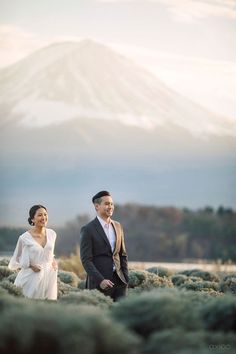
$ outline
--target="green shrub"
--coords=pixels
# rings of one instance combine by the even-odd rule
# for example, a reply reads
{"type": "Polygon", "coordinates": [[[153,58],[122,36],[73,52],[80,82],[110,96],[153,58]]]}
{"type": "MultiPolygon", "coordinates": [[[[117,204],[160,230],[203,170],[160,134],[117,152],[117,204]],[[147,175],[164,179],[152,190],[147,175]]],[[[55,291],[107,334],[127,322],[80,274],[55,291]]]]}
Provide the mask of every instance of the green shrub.
{"type": "Polygon", "coordinates": [[[5,259],[0,259],[0,266],[6,266],[7,267],[9,263],[9,259],[7,259],[3,258],[5,259]]]}
{"type": "Polygon", "coordinates": [[[151,290],[157,288],[165,288],[165,287],[169,288],[173,287],[173,284],[171,280],[167,278],[163,278],[159,276],[152,273],[148,273],[146,278],[144,282],[142,283],[140,287],[144,290],[151,290]]]}
{"type": "Polygon", "coordinates": [[[192,282],[203,282],[203,279],[199,277],[195,276],[189,276],[188,278],[187,276],[187,281],[192,282]]]}
{"type": "MultiPolygon", "coordinates": [[[[23,297],[17,297],[8,293],[8,291],[3,288],[0,287],[0,295],[1,293],[0,300],[0,315],[4,310],[8,311],[8,309],[10,309],[17,308],[17,307],[22,309],[24,307],[28,306],[29,302],[29,300],[23,297]]],[[[0,317],[1,319],[1,314],[0,317]]]]}
{"type": "Polygon", "coordinates": [[[78,287],[79,282],[80,280],[77,275],[73,272],[63,271],[59,270],[58,272],[58,276],[60,280],[64,283],[74,287],[78,287]]]}
{"type": "Polygon", "coordinates": [[[199,277],[193,276],[189,276],[182,274],[176,274],[171,277],[171,279],[175,286],[180,286],[186,283],[201,282],[202,282],[202,279],[199,277]]]}
{"type": "Polygon", "coordinates": [[[10,275],[6,278],[9,282],[14,283],[17,275],[17,273],[14,273],[10,275]]]}
{"type": "Polygon", "coordinates": [[[129,286],[130,288],[134,288],[141,285],[146,279],[147,273],[145,271],[137,270],[130,270],[129,273],[129,286]]]}
{"type": "Polygon", "coordinates": [[[177,273],[179,274],[183,274],[189,276],[193,276],[198,277],[206,281],[219,282],[220,279],[218,275],[216,273],[200,270],[202,269],[193,269],[191,270],[187,270],[177,273]]]}
{"type": "Polygon", "coordinates": [[[223,352],[224,349],[219,348],[224,348],[230,353],[235,352],[236,346],[236,339],[235,334],[231,333],[226,333],[218,332],[214,333],[201,331],[187,332],[177,329],[172,330],[168,330],[159,332],[156,332],[150,336],[150,338],[146,344],[144,349],[143,354],[180,354],[184,353],[189,354],[206,354],[215,351],[219,352],[223,352]]]}
{"type": "Polygon", "coordinates": [[[179,289],[179,295],[185,302],[185,299],[191,303],[193,308],[194,308],[194,311],[200,311],[198,310],[207,303],[211,301],[213,297],[217,297],[215,296],[221,297],[225,294],[221,293],[217,293],[219,292],[213,294],[211,291],[206,291],[198,292],[189,290],[187,291],[183,288],[184,289],[179,289]]]}
{"type": "Polygon", "coordinates": [[[104,315],[104,311],[100,311],[93,306],[75,306],[69,305],[65,307],[58,304],[34,301],[29,303],[28,307],[10,309],[2,312],[0,319],[0,352],[7,354],[33,354],[39,354],[52,353],[63,354],[74,353],[95,354],[99,353],[110,354],[122,354],[126,353],[133,354],[139,354],[140,341],[137,336],[129,332],[121,325],[110,320],[111,319],[104,315]]]}
{"type": "Polygon", "coordinates": [[[220,290],[225,293],[228,292],[235,294],[236,294],[236,275],[228,275],[223,278],[223,279],[220,283],[220,290]]]}
{"type": "Polygon", "coordinates": [[[81,291],[76,287],[72,287],[72,286],[61,281],[60,280],[58,276],[58,283],[57,281],[58,289],[58,298],[62,298],[61,297],[68,294],[72,292],[76,292],[81,291]]]}
{"type": "Polygon", "coordinates": [[[232,331],[236,332],[236,298],[232,295],[223,295],[225,296],[213,298],[205,304],[202,308],[201,312],[201,316],[205,325],[205,328],[209,330],[221,331],[225,331],[227,332],[232,331]]]}
{"type": "Polygon", "coordinates": [[[85,280],[81,280],[78,285],[78,288],[82,290],[85,289],[86,283],[86,281],[85,280]]]}
{"type": "Polygon", "coordinates": [[[7,290],[3,288],[0,286],[0,300],[2,297],[3,296],[7,294],[8,294],[7,290]]]}
{"type": "Polygon", "coordinates": [[[2,288],[6,290],[9,294],[16,296],[23,296],[21,288],[16,286],[9,281],[7,280],[2,280],[4,281],[0,282],[0,288],[2,288]]]}
{"type": "Polygon", "coordinates": [[[230,277],[235,278],[236,278],[236,272],[226,272],[228,273],[223,272],[220,274],[223,274],[222,279],[232,278],[230,277]]]}
{"type": "Polygon", "coordinates": [[[173,287],[173,284],[170,279],[166,278],[159,277],[159,276],[153,273],[146,271],[140,271],[131,270],[129,274],[129,279],[130,277],[129,283],[129,287],[132,288],[140,287],[143,290],[152,290],[153,288],[172,287],[173,287]]]}
{"type": "Polygon", "coordinates": [[[163,267],[151,267],[145,270],[147,270],[147,271],[155,274],[159,276],[160,277],[168,277],[172,276],[175,272],[167,268],[163,267]]]}
{"type": "Polygon", "coordinates": [[[186,275],[182,274],[176,274],[172,276],[171,279],[173,283],[175,286],[179,286],[185,282],[188,278],[186,275]]]}
{"type": "Polygon", "coordinates": [[[141,287],[138,287],[134,288],[128,288],[127,295],[127,297],[131,297],[131,296],[140,294],[144,291],[143,290],[141,287]]]}
{"type": "Polygon", "coordinates": [[[181,286],[180,284],[180,289],[183,289],[197,291],[218,291],[220,290],[219,285],[217,282],[203,281],[192,281],[192,279],[187,279],[181,286]]]}
{"type": "Polygon", "coordinates": [[[0,266],[0,281],[3,279],[8,277],[9,275],[14,274],[14,271],[10,270],[7,266],[0,266]]]}
{"type": "Polygon", "coordinates": [[[85,290],[75,293],[70,293],[60,298],[60,302],[64,303],[73,304],[84,304],[98,306],[105,309],[111,307],[113,303],[113,301],[110,297],[106,296],[99,291],[97,290],[85,290]]]}
{"type": "Polygon", "coordinates": [[[177,327],[181,328],[190,329],[198,328],[200,325],[200,319],[198,314],[193,307],[191,301],[189,301],[187,296],[183,297],[181,292],[175,289],[161,289],[148,292],[144,292],[138,295],[134,295],[123,300],[116,306],[111,309],[111,315],[117,320],[123,323],[132,330],[145,337],[149,336],[154,331],[177,327]]]}
{"type": "Polygon", "coordinates": [[[236,338],[235,333],[231,332],[222,332],[218,331],[214,332],[210,331],[205,331],[204,333],[205,341],[207,344],[208,348],[212,351],[222,352],[235,353],[236,351],[236,338]]]}
{"type": "Polygon", "coordinates": [[[173,329],[171,330],[165,330],[160,332],[156,332],[151,335],[149,340],[148,340],[144,350],[144,354],[176,354],[182,351],[187,349],[188,351],[192,349],[197,349],[198,351],[204,348],[204,342],[203,340],[204,336],[204,332],[186,332],[180,329],[173,329]]]}

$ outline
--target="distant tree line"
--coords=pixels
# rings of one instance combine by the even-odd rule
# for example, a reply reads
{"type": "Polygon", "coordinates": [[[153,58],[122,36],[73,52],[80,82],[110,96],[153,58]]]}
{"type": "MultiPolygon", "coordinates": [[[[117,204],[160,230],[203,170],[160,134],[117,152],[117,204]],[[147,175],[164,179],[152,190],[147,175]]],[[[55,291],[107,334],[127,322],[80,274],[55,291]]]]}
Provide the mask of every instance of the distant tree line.
{"type": "Polygon", "coordinates": [[[16,244],[18,238],[25,230],[22,228],[4,227],[0,227],[0,255],[3,254],[9,253],[13,251],[16,244]]]}
{"type": "Polygon", "coordinates": [[[231,260],[236,262],[236,212],[229,208],[220,207],[216,210],[210,207],[194,211],[187,209],[180,209],[172,207],[165,207],[143,206],[132,204],[125,205],[116,207],[115,217],[120,220],[124,227],[126,235],[126,242],[130,260],[145,261],[176,261],[192,259],[202,259],[215,260],[220,259],[223,261],[231,260]]]}
{"type": "MultiPolygon", "coordinates": [[[[211,207],[207,207],[195,211],[187,209],[181,209],[173,207],[164,207],[146,206],[134,204],[127,204],[123,205],[116,205],[114,219],[120,221],[124,227],[129,258],[132,261],[177,261],[193,259],[201,259],[229,261],[228,260],[236,261],[236,212],[229,208],[220,207],[215,210],[211,207]]],[[[54,228],[58,235],[56,247],[56,256],[68,255],[74,252],[76,247],[79,243],[79,235],[81,226],[85,224],[89,221],[89,215],[80,215],[73,220],[69,222],[62,228],[54,228]]],[[[0,228],[0,248],[1,252],[8,252],[14,249],[17,238],[24,230],[20,229],[4,228],[0,228]]]]}

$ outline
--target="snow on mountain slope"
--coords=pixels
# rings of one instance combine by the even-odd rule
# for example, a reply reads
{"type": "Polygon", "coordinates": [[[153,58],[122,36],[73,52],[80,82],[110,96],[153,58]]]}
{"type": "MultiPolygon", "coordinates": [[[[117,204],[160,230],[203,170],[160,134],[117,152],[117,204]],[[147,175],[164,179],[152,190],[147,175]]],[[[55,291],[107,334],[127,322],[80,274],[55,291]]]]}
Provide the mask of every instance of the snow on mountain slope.
{"type": "Polygon", "coordinates": [[[236,136],[235,123],[226,121],[219,116],[215,115],[181,95],[170,89],[153,75],[133,62],[108,47],[91,40],[84,40],[80,42],[66,42],[54,44],[37,51],[15,64],[0,70],[0,111],[2,124],[12,122],[26,126],[35,127],[56,124],[73,119],[86,118],[109,120],[116,120],[128,125],[150,128],[172,124],[185,128],[192,134],[196,136],[219,135],[225,135],[236,136]]]}

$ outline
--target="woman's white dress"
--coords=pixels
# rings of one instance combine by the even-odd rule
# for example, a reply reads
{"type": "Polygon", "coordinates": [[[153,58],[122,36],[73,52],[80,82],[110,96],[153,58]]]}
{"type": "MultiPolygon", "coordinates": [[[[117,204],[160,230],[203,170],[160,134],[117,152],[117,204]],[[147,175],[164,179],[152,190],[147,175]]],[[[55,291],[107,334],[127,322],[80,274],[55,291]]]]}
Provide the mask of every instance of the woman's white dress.
{"type": "Polygon", "coordinates": [[[14,284],[22,288],[23,295],[29,298],[42,299],[46,299],[57,300],[57,270],[53,270],[52,264],[54,256],[54,249],[56,237],[56,233],[50,229],[46,229],[46,237],[47,241],[45,247],[42,247],[32,236],[28,231],[22,234],[19,238],[13,256],[10,261],[9,266],[10,269],[15,270],[19,268],[21,269],[17,275],[14,284]],[[34,272],[29,266],[31,265],[39,265],[42,269],[38,272],[34,272]]]}

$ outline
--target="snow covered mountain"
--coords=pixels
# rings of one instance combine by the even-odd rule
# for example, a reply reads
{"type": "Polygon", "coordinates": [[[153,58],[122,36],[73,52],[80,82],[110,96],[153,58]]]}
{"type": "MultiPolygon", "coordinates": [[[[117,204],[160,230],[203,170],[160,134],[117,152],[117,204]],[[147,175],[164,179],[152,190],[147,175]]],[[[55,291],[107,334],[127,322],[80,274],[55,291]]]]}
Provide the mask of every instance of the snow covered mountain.
{"type": "Polygon", "coordinates": [[[65,122],[69,120],[81,118],[117,121],[127,125],[131,125],[149,129],[155,127],[174,125],[184,128],[194,135],[199,136],[215,135],[236,136],[235,123],[210,112],[170,89],[152,74],[128,59],[106,46],[91,40],[84,40],[80,42],[67,42],[54,44],[37,51],[15,64],[0,70],[0,103],[1,125],[5,125],[13,122],[28,127],[40,127],[65,122]]]}
{"type": "Polygon", "coordinates": [[[91,211],[90,196],[103,188],[112,191],[117,202],[132,202],[197,207],[207,205],[217,206],[221,205],[236,206],[235,181],[236,131],[233,122],[229,122],[224,118],[213,114],[170,89],[150,73],[109,48],[90,40],[85,40],[78,43],[67,42],[55,44],[36,52],[19,62],[0,71],[0,163],[1,167],[0,182],[0,225],[19,225],[25,217],[25,211],[32,205],[39,202],[48,206],[54,224],[64,223],[79,212],[91,211]]]}

